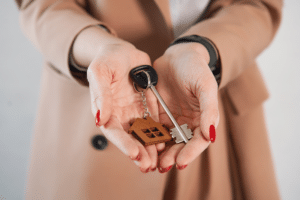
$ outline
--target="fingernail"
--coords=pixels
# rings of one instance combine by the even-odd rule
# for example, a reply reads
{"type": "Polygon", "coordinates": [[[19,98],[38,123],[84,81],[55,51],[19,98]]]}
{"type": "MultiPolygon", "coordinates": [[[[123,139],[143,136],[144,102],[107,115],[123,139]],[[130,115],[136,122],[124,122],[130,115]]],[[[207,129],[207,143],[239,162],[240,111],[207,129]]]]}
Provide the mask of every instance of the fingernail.
{"type": "Polygon", "coordinates": [[[151,169],[152,172],[156,171],[156,167],[154,168],[151,169]]]}
{"type": "Polygon", "coordinates": [[[177,164],[176,167],[177,169],[182,170],[186,168],[188,166],[186,165],[178,166],[177,164]]]}
{"type": "Polygon", "coordinates": [[[140,155],[138,155],[135,159],[136,161],[140,161],[141,159],[140,155]]]}
{"type": "Polygon", "coordinates": [[[216,134],[215,128],[214,125],[211,125],[210,128],[210,132],[209,130],[210,135],[210,139],[212,143],[215,142],[216,134]]]}
{"type": "Polygon", "coordinates": [[[140,161],[141,159],[139,153],[138,156],[134,157],[136,158],[131,157],[129,158],[136,161],[140,161]]]}
{"type": "Polygon", "coordinates": [[[148,173],[150,170],[150,168],[149,168],[145,170],[141,170],[143,174],[144,173],[148,173]]]}
{"type": "Polygon", "coordinates": [[[174,165],[172,165],[166,168],[161,168],[160,166],[159,171],[160,173],[164,173],[169,171],[172,167],[174,165]]]}
{"type": "Polygon", "coordinates": [[[95,117],[95,123],[98,128],[100,125],[100,110],[98,110],[95,117]]]}

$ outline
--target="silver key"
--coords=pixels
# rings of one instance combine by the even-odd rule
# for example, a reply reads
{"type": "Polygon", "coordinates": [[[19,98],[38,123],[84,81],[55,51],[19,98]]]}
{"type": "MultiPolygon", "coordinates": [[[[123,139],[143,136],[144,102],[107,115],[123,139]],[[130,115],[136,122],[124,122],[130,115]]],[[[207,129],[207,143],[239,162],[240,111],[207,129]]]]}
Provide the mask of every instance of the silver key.
{"type": "MultiPolygon", "coordinates": [[[[180,143],[184,141],[184,140],[179,134],[178,130],[175,128],[174,128],[170,130],[172,131],[171,132],[172,138],[175,138],[175,142],[177,143],[180,143]]],[[[187,138],[187,139],[191,139],[193,136],[192,134],[194,133],[190,130],[192,129],[188,129],[188,125],[186,124],[184,124],[180,126],[183,131],[185,134],[187,138]]]]}
{"type": "Polygon", "coordinates": [[[183,142],[183,140],[186,144],[192,136],[192,132],[191,130],[187,128],[187,124],[185,124],[180,127],[179,125],[173,116],[160,95],[157,91],[155,87],[156,83],[157,85],[157,80],[158,80],[156,71],[151,66],[147,65],[143,65],[135,68],[130,71],[130,76],[134,84],[135,89],[139,92],[137,89],[135,84],[139,85],[141,88],[145,89],[150,88],[160,103],[175,127],[175,128],[172,129],[171,133],[173,138],[176,138],[175,142],[178,143],[183,142]],[[144,73],[147,77],[142,77],[140,73],[144,73]],[[152,76],[149,75],[151,74],[152,76]]]}
{"type": "Polygon", "coordinates": [[[187,128],[187,124],[182,124],[184,125],[180,126],[179,125],[175,119],[166,105],[164,101],[160,95],[157,91],[155,87],[156,86],[150,85],[150,88],[159,101],[165,111],[172,122],[174,124],[175,128],[171,129],[171,133],[173,138],[176,138],[175,142],[178,143],[183,142],[183,140],[186,144],[192,136],[192,132],[191,130],[187,128]]]}

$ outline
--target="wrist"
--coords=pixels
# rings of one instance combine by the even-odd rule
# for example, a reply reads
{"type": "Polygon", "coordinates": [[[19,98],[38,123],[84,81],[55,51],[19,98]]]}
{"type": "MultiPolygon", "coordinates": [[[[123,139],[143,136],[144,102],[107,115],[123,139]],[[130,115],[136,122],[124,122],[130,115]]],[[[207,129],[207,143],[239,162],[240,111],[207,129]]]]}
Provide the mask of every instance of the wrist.
{"type": "Polygon", "coordinates": [[[187,43],[188,46],[189,44],[189,48],[192,48],[190,49],[196,52],[204,59],[207,64],[211,63],[210,62],[210,56],[208,51],[204,45],[203,44],[192,42],[194,43],[187,43]]]}
{"type": "Polygon", "coordinates": [[[89,65],[92,61],[101,47],[104,43],[103,41],[107,41],[109,37],[114,37],[109,30],[109,29],[104,26],[100,25],[96,25],[98,26],[92,26],[88,27],[81,31],[75,39],[71,48],[69,58],[70,65],[80,71],[86,71],[89,65]]]}
{"type": "Polygon", "coordinates": [[[200,55],[205,55],[206,60],[207,58],[207,52],[209,56],[209,58],[208,65],[212,72],[219,86],[221,77],[221,72],[219,56],[218,51],[216,47],[213,43],[212,41],[211,41],[207,38],[196,35],[188,35],[190,36],[185,36],[177,39],[170,44],[170,46],[187,43],[189,44],[191,43],[202,44],[197,46],[199,47],[194,49],[196,49],[203,54],[200,55]],[[206,50],[206,52],[203,48],[203,46],[206,50]]]}
{"type": "Polygon", "coordinates": [[[186,57],[186,56],[190,57],[190,55],[196,55],[198,59],[202,60],[202,61],[208,65],[210,60],[210,57],[208,52],[206,48],[202,44],[198,43],[181,43],[179,44],[178,44],[170,46],[169,47],[166,51],[166,52],[168,55],[172,55],[172,59],[182,57],[186,57]]]}

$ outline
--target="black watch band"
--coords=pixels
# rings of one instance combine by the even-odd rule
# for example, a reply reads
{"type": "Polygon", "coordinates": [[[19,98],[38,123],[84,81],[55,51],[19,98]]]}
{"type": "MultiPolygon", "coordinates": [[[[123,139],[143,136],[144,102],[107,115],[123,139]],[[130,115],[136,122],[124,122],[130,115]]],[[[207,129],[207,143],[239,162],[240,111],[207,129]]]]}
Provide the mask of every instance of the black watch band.
{"type": "Polygon", "coordinates": [[[216,48],[212,42],[207,38],[201,36],[195,35],[191,35],[189,36],[185,36],[177,39],[173,42],[170,45],[170,46],[181,43],[197,42],[203,44],[201,45],[205,46],[208,51],[210,57],[210,61],[208,65],[210,68],[219,86],[221,78],[221,68],[219,63],[219,59],[218,52],[216,48]]]}

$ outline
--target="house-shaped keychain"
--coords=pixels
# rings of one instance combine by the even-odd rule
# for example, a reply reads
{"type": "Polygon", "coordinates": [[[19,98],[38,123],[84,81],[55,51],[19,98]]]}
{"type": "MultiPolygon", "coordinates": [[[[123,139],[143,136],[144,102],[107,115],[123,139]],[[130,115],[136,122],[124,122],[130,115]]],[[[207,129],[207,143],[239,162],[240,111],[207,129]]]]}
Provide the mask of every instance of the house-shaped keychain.
{"type": "Polygon", "coordinates": [[[169,132],[163,125],[159,123],[154,121],[151,117],[147,117],[143,119],[141,118],[137,118],[131,127],[130,126],[129,133],[131,134],[141,142],[144,146],[171,141],[172,137],[169,132]]]}

